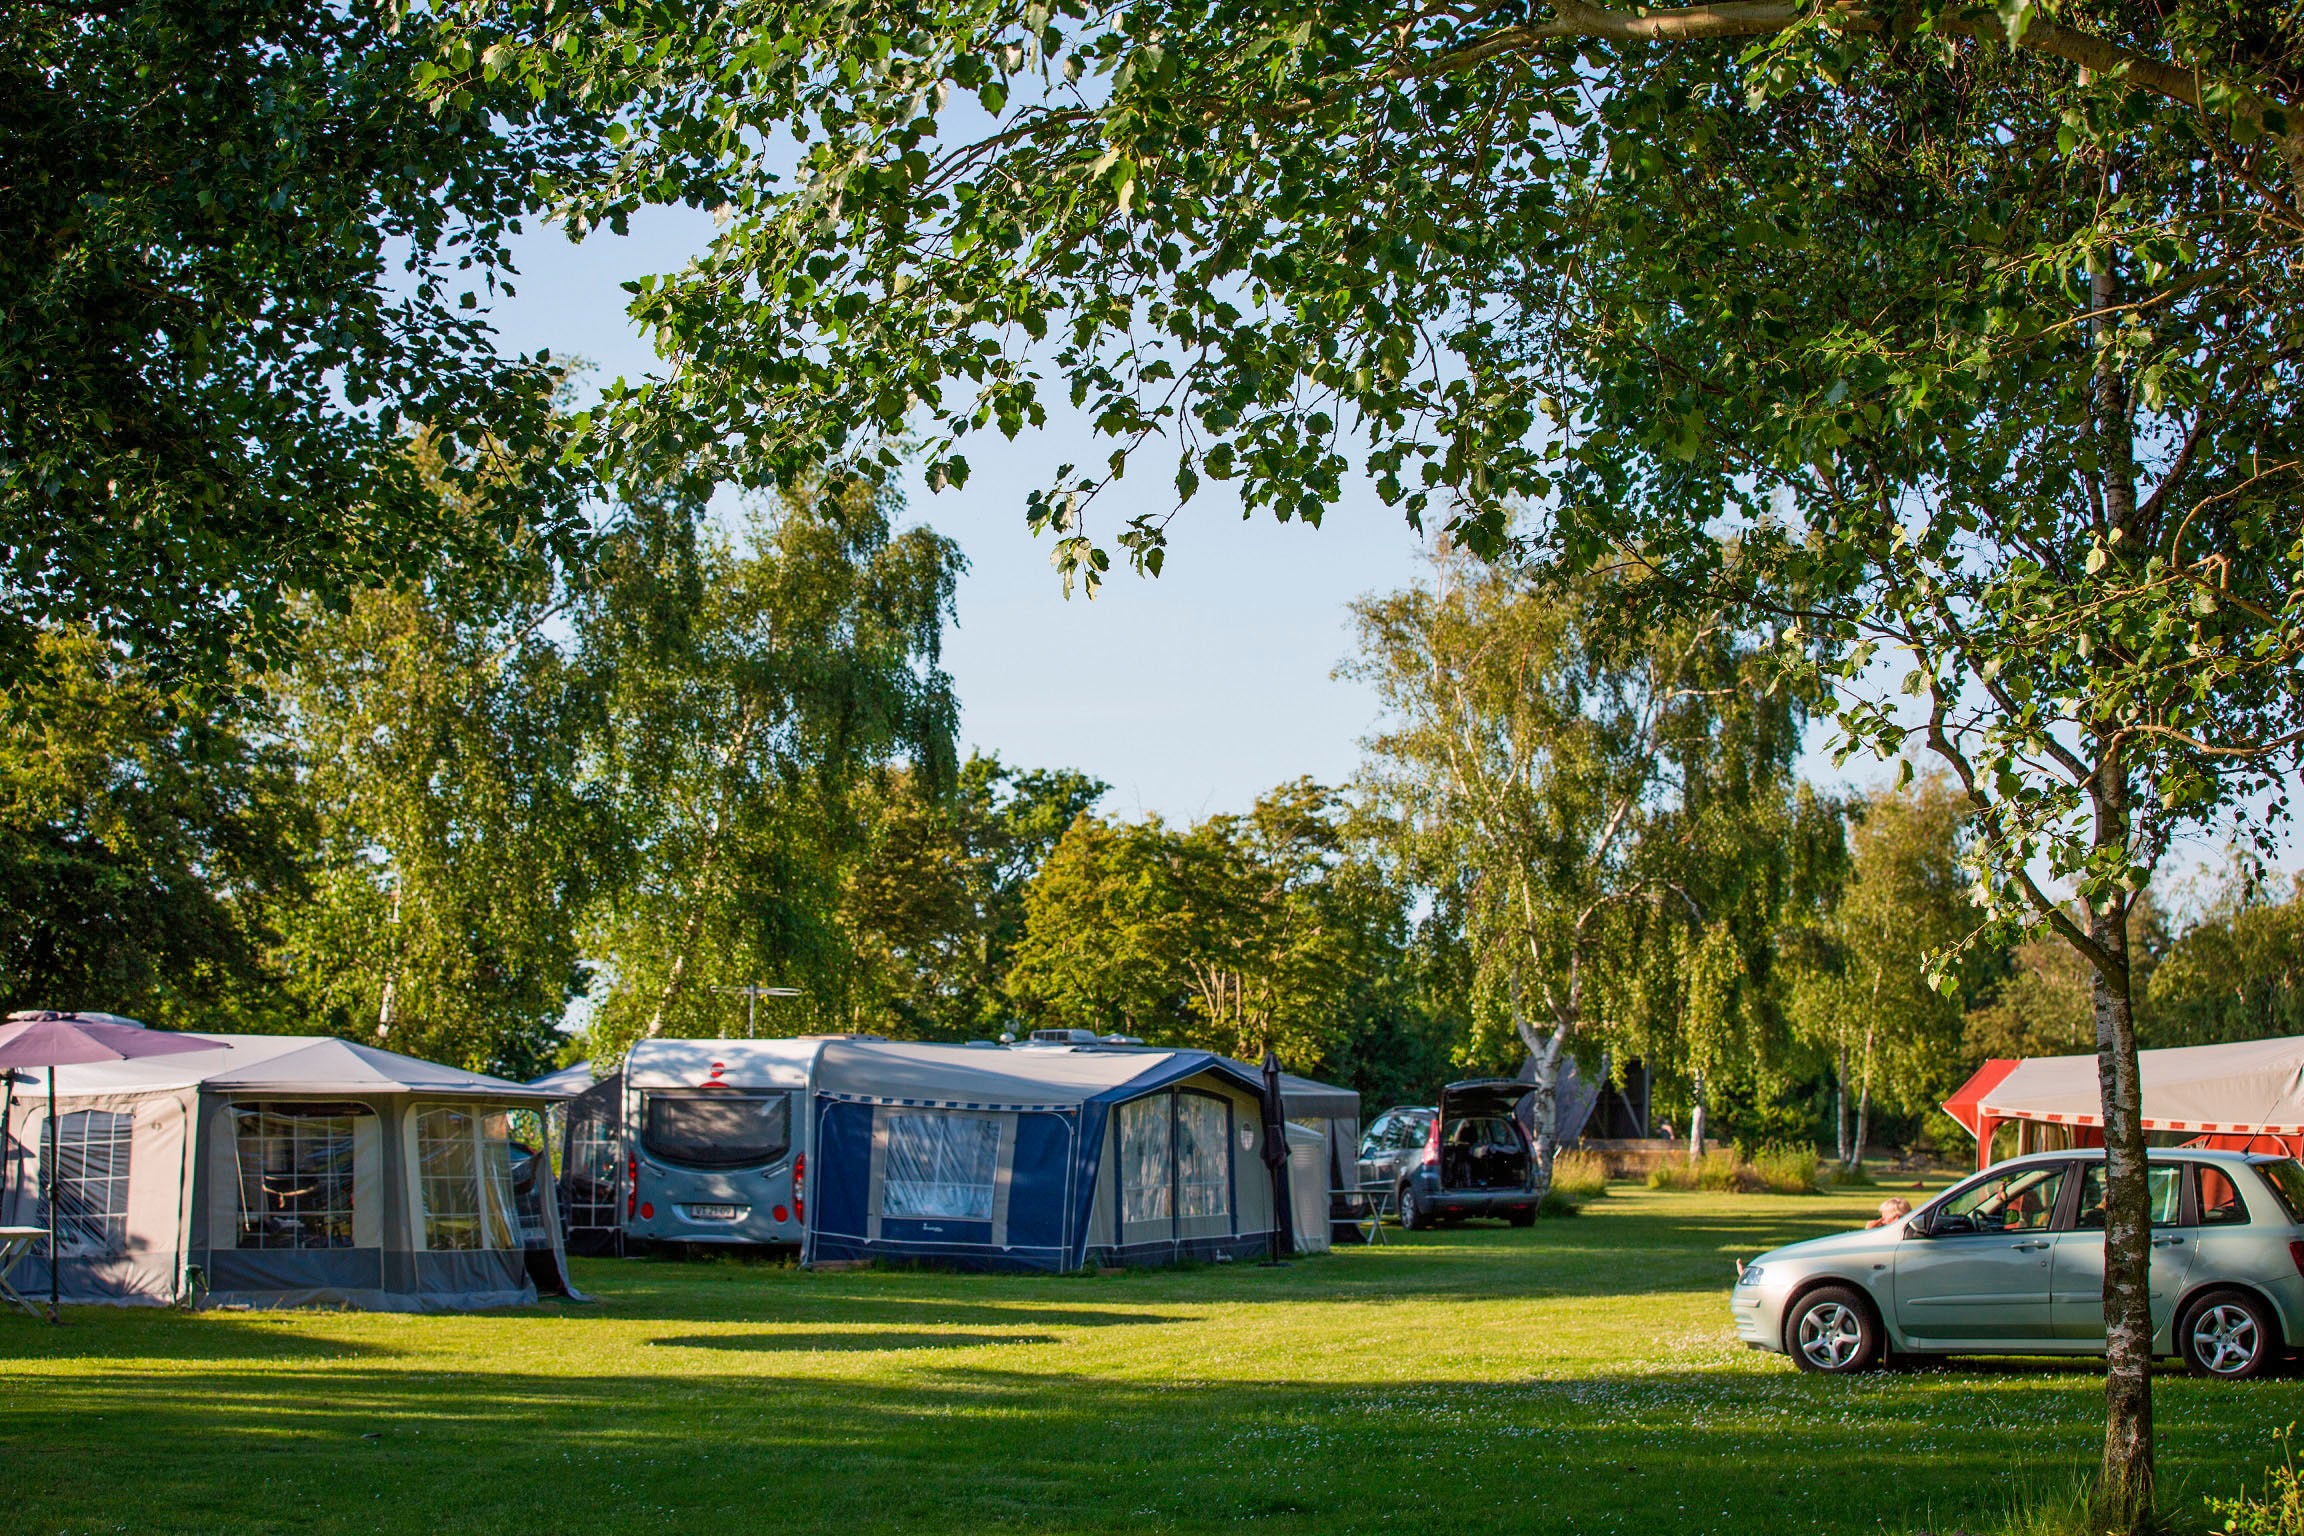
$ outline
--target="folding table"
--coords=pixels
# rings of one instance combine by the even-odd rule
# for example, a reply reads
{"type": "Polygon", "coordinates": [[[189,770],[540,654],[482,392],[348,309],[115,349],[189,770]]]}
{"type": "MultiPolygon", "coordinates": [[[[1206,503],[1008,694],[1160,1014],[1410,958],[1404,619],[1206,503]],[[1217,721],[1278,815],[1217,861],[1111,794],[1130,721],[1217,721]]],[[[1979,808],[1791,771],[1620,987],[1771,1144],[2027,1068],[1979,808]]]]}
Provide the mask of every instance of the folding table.
{"type": "Polygon", "coordinates": [[[36,1226],[0,1226],[0,1303],[14,1303],[36,1317],[41,1315],[39,1308],[17,1291],[10,1279],[12,1272],[30,1252],[34,1245],[47,1239],[47,1229],[36,1226]]]}

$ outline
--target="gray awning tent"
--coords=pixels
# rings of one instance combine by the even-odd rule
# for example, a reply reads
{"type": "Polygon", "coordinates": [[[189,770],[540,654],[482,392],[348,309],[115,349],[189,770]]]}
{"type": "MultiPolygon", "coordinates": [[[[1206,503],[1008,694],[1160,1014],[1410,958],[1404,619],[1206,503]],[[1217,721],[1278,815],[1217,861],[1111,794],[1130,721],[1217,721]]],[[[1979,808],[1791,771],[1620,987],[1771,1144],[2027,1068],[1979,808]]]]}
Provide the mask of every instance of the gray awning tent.
{"type": "Polygon", "coordinates": [[[549,1093],[573,1097],[591,1088],[595,1081],[590,1061],[586,1060],[527,1081],[526,1087],[549,1093]]]}
{"type": "MultiPolygon", "coordinates": [[[[384,1310],[456,1310],[533,1302],[539,1290],[568,1291],[544,1109],[565,1095],[325,1036],[218,1035],[231,1049],[60,1069],[57,1073],[62,1284],[68,1302],[138,1304],[342,1305],[384,1310]]],[[[0,1169],[0,1225],[42,1220],[38,1162],[50,1107],[43,1093],[18,1088],[12,1101],[0,1169]]],[[[44,1255],[17,1272],[45,1284],[44,1255]]]]}
{"type": "Polygon", "coordinates": [[[908,1259],[974,1269],[1062,1271],[1094,1266],[1260,1257],[1274,1223],[1271,1180],[1258,1158],[1262,1136],[1258,1077],[1209,1052],[1126,1048],[994,1048],[855,1040],[828,1042],[817,1059],[811,1093],[812,1135],[806,1180],[807,1262],[908,1259]]]}
{"type": "MultiPolygon", "coordinates": [[[[1292,1122],[1321,1132],[1327,1140],[1330,1188],[1338,1190],[1352,1188],[1356,1182],[1361,1102],[1357,1091],[1282,1071],[1280,1086],[1285,1115],[1292,1122]]],[[[1244,1074],[1258,1075],[1259,1068],[1229,1057],[1219,1059],[1244,1074]]]]}
{"type": "Polygon", "coordinates": [[[596,1080],[589,1059],[529,1081],[528,1087],[568,1096],[550,1112],[551,1145],[559,1149],[558,1210],[562,1240],[567,1253],[579,1256],[621,1256],[625,1251],[625,1173],[626,1141],[622,1124],[624,1077],[621,1071],[596,1080]]]}

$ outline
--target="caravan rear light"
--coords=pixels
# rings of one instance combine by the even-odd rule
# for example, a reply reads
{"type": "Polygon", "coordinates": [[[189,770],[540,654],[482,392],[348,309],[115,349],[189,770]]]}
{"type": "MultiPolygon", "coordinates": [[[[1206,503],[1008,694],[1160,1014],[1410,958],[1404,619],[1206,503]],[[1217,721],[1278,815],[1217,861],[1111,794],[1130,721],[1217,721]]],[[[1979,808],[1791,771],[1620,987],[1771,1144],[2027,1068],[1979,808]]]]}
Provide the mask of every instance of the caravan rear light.
{"type": "Polygon", "coordinates": [[[639,1208],[639,1214],[642,1219],[652,1220],[654,1216],[654,1209],[652,1203],[642,1203],[639,1208]]]}
{"type": "Polygon", "coordinates": [[[804,1191],[806,1162],[805,1153],[795,1156],[793,1163],[793,1199],[792,1206],[795,1217],[804,1222],[805,1200],[804,1191]]]}
{"type": "Polygon", "coordinates": [[[636,1153],[628,1156],[628,1198],[627,1211],[628,1219],[637,1212],[638,1198],[638,1166],[636,1153]]]}
{"type": "Polygon", "coordinates": [[[784,1205],[778,1205],[773,1208],[773,1219],[780,1224],[786,1222],[789,1218],[789,1211],[784,1205]]]}

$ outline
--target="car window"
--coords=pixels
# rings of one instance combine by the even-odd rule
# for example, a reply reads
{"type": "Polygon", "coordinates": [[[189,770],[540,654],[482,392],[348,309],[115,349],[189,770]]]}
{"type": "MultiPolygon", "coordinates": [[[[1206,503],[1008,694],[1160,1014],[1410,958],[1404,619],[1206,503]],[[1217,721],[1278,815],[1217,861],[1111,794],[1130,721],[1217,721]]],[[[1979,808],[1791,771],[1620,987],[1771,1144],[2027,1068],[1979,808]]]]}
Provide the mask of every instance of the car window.
{"type": "Polygon", "coordinates": [[[2229,1225],[2247,1225],[2250,1220],[2250,1213],[2236,1181],[2226,1169],[2207,1163],[2195,1164],[2198,1224],[2204,1226],[2229,1225]]]}
{"type": "Polygon", "coordinates": [[[2256,1164],[2257,1169],[2271,1186],[2292,1221],[2304,1223],[2304,1165],[2293,1159],[2256,1164]]]}
{"type": "Polygon", "coordinates": [[[1392,1129],[1392,1120],[1390,1116],[1382,1116],[1372,1125],[1363,1138],[1358,1155],[1363,1160],[1372,1158],[1389,1145],[1388,1139],[1392,1129]]]}
{"type": "Polygon", "coordinates": [[[2052,1221],[2065,1174],[2065,1164],[2018,1168],[1989,1177],[1954,1194],[1932,1215],[1930,1231],[1940,1235],[1983,1232],[2044,1230],[2052,1221]]]}
{"type": "MultiPolygon", "coordinates": [[[[2182,1168],[2176,1165],[2155,1163],[2148,1166],[2151,1225],[2156,1226],[2174,1225],[2180,1218],[2182,1168]]],[[[2102,1229],[2105,1225],[2105,1164],[2093,1162],[2084,1170],[2079,1209],[2074,1225],[2080,1229],[2102,1229]]]]}
{"type": "Polygon", "coordinates": [[[1430,1121],[1428,1116],[1417,1115],[1402,1116],[1394,1132],[1393,1146],[1403,1151],[1421,1146],[1428,1137],[1430,1121]]]}

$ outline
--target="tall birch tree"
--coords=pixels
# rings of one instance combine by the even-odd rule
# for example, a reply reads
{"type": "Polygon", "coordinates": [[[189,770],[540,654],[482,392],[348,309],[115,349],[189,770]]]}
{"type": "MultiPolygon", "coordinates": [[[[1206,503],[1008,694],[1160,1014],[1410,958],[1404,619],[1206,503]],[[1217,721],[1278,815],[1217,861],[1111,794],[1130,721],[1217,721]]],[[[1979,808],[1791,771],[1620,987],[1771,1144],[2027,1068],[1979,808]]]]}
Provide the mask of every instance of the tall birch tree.
{"type": "MultiPolygon", "coordinates": [[[[1663,908],[1698,935],[1697,948],[1744,970],[1730,915],[1741,897],[1716,840],[1747,846],[1754,829],[1731,807],[1734,725],[1778,722],[1751,734],[1760,777],[1779,785],[1798,736],[1788,704],[1752,696],[1747,640],[1714,619],[1625,626],[1613,582],[1539,588],[1477,561],[1442,555],[1431,583],[1356,604],[1360,652],[1346,670],[1375,686],[1387,716],[1369,745],[1368,787],[1393,824],[1407,867],[1429,885],[1448,885],[1473,958],[1471,1054],[1494,1055],[1491,1032],[1505,1031],[1530,1057],[1539,1182],[1549,1180],[1560,1074],[1568,1055],[1634,1023],[1631,986],[1663,908]]],[[[1724,1019],[1729,980],[1696,992],[1699,1006],[1724,1019]]],[[[1701,1028],[1681,1039],[1715,1040],[1701,1028]]]]}

